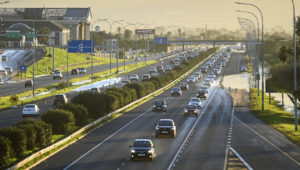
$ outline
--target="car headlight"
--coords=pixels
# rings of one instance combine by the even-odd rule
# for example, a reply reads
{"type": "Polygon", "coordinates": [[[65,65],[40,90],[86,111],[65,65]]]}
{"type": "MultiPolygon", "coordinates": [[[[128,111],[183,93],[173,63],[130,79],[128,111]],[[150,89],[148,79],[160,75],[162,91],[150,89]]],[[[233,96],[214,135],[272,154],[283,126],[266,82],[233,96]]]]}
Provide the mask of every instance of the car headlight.
{"type": "Polygon", "coordinates": [[[186,108],[184,111],[185,112],[187,112],[186,108]]]}
{"type": "Polygon", "coordinates": [[[154,104],[153,107],[156,107],[154,104]]]}
{"type": "Polygon", "coordinates": [[[166,105],[163,105],[163,108],[166,108],[166,105]]]}
{"type": "Polygon", "coordinates": [[[148,153],[152,153],[152,150],[148,150],[148,153]]]}
{"type": "Polygon", "coordinates": [[[132,148],[131,153],[135,153],[135,149],[134,151],[132,148]]]}
{"type": "Polygon", "coordinates": [[[161,128],[157,127],[156,126],[156,130],[159,130],[161,128]]]}
{"type": "Polygon", "coordinates": [[[197,113],[196,109],[194,112],[195,113],[197,113]]]}

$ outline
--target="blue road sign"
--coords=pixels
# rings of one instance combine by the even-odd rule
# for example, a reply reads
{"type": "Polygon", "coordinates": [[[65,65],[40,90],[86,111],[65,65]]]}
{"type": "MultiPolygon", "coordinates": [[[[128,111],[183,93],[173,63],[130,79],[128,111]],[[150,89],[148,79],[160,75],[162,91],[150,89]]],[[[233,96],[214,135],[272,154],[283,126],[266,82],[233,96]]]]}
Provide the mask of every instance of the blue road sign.
{"type": "Polygon", "coordinates": [[[156,44],[168,44],[168,38],[166,37],[155,37],[154,42],[156,44]]]}
{"type": "Polygon", "coordinates": [[[68,42],[68,52],[71,53],[93,53],[94,51],[94,41],[90,40],[73,40],[68,42]]]}
{"type": "Polygon", "coordinates": [[[20,71],[22,72],[26,72],[27,68],[27,66],[23,65],[24,66],[20,66],[20,71]]]}

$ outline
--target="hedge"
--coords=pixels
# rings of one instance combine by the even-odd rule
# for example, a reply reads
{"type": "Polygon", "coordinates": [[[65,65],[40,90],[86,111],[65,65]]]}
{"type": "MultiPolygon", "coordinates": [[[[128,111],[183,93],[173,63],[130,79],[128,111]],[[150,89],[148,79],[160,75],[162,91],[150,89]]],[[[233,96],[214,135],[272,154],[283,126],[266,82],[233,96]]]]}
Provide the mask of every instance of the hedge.
{"type": "Polygon", "coordinates": [[[69,111],[73,113],[74,115],[75,121],[75,125],[78,126],[82,126],[86,124],[88,120],[89,114],[88,116],[88,112],[87,110],[84,106],[70,103],[67,103],[69,104],[59,106],[59,109],[61,109],[69,111]]]}
{"type": "Polygon", "coordinates": [[[41,116],[42,121],[43,121],[51,125],[53,133],[58,134],[65,134],[69,133],[73,129],[75,122],[74,116],[72,112],[60,109],[53,109],[55,110],[50,110],[45,113],[41,116]]]}
{"type": "Polygon", "coordinates": [[[1,147],[0,152],[0,169],[3,169],[7,167],[10,163],[10,159],[12,158],[13,154],[12,145],[11,141],[7,138],[2,136],[0,136],[0,149],[1,147]]]}
{"type": "Polygon", "coordinates": [[[22,158],[23,157],[25,152],[26,152],[27,138],[25,133],[24,130],[22,130],[16,127],[5,127],[7,128],[0,129],[0,136],[3,136],[9,139],[11,142],[14,155],[18,157],[18,158],[22,158]]]}

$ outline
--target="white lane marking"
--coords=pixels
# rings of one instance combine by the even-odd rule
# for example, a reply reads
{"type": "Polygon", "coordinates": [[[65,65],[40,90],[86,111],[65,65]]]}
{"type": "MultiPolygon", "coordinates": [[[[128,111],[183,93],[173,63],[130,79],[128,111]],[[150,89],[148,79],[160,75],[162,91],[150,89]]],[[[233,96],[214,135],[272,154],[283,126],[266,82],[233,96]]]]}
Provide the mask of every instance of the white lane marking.
{"type": "Polygon", "coordinates": [[[253,168],[239,155],[238,152],[237,152],[231,147],[228,148],[238,157],[238,158],[244,165],[244,167],[245,165],[248,170],[253,170],[253,168]]]}
{"type": "Polygon", "coordinates": [[[254,133],[260,137],[272,146],[283,154],[293,162],[299,166],[300,166],[300,162],[299,162],[292,157],[281,149],[271,142],[261,135],[256,131],[243,122],[241,120],[234,116],[234,118],[240,122],[242,124],[249,129],[254,133]]]}
{"type": "Polygon", "coordinates": [[[115,135],[117,134],[131,124],[145,114],[151,110],[153,108],[151,108],[149,109],[143,113],[139,115],[139,116],[132,120],[128,123],[112,134],[101,142],[97,144],[97,145],[92,148],[87,152],[82,155],[66,167],[63,169],[66,170],[72,166],[87,155],[94,150],[106,142],[115,135]]]}
{"type": "Polygon", "coordinates": [[[204,108],[198,118],[189,132],[187,136],[177,152],[175,156],[170,164],[168,168],[168,170],[171,170],[172,166],[176,166],[174,165],[173,165],[179,154],[180,153],[181,153],[184,146],[191,134],[194,129],[198,123],[200,119],[201,119],[204,112],[207,108],[207,107],[211,101],[214,97],[216,93],[217,90],[215,88],[215,90],[209,101],[207,102],[204,108]]]}

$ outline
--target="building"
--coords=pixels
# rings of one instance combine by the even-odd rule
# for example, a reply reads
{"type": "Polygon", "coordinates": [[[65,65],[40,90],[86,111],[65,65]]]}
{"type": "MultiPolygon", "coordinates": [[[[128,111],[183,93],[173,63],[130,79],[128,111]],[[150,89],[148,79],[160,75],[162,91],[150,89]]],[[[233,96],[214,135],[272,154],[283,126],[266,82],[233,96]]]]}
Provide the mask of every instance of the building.
{"type": "MultiPolygon", "coordinates": [[[[0,8],[0,20],[1,18],[0,30],[7,30],[11,25],[10,24],[22,23],[39,30],[37,27],[43,28],[38,25],[42,24],[44,26],[49,27],[51,31],[51,39],[56,39],[56,44],[54,45],[65,45],[68,40],[90,40],[90,25],[92,17],[90,8],[0,8]]],[[[54,41],[50,41],[50,44],[54,42],[54,41]]]]}

